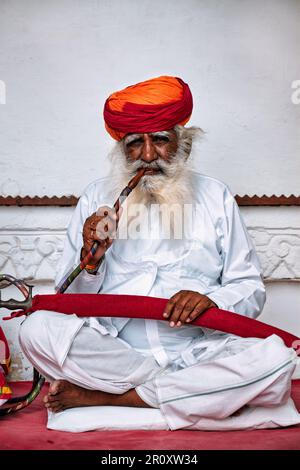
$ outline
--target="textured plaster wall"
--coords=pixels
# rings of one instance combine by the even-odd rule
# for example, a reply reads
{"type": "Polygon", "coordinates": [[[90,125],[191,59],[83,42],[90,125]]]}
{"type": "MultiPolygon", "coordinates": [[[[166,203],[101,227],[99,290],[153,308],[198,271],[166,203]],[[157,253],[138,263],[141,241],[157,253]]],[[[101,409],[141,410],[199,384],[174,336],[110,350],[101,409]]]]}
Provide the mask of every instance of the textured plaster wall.
{"type": "Polygon", "coordinates": [[[300,106],[292,103],[292,83],[300,79],[299,28],[300,4],[299,0],[163,0],[44,0],[1,0],[0,5],[0,80],[6,84],[6,104],[0,104],[0,188],[3,193],[40,194],[80,194],[83,188],[93,177],[107,172],[108,166],[105,157],[112,143],[104,129],[101,113],[105,98],[113,91],[151,77],[166,74],[180,76],[190,85],[194,96],[194,109],[191,124],[201,126],[207,133],[202,148],[198,169],[226,181],[235,193],[264,194],[299,193],[300,155],[300,106]]]}

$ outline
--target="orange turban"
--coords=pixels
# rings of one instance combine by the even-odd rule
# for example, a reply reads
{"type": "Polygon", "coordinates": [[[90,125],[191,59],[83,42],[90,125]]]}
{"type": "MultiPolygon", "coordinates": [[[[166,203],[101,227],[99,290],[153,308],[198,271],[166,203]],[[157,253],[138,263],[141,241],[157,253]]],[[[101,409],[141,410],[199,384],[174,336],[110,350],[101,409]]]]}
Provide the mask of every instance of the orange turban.
{"type": "Polygon", "coordinates": [[[171,129],[178,125],[183,125],[187,123],[192,113],[193,103],[191,92],[188,85],[179,78],[167,76],[161,76],[128,87],[123,90],[111,94],[105,103],[104,109],[104,113],[105,126],[110,135],[117,140],[121,140],[127,133],[145,133],[154,132],[171,129]]]}

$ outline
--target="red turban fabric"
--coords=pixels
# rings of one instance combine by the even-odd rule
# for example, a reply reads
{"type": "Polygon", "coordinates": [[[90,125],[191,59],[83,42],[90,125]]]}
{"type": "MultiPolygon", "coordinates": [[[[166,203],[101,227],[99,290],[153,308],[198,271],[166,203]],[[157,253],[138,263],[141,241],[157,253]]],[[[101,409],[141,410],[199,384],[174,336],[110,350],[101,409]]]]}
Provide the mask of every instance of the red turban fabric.
{"type": "Polygon", "coordinates": [[[105,126],[110,135],[117,140],[121,140],[127,133],[145,133],[154,132],[171,129],[178,125],[183,125],[187,123],[190,118],[193,107],[193,101],[191,92],[188,85],[181,78],[166,76],[161,76],[128,87],[123,90],[114,93],[106,100],[103,113],[105,122],[105,126]]]}
{"type": "MultiPolygon", "coordinates": [[[[50,310],[68,314],[75,314],[81,317],[94,316],[99,317],[103,316],[133,318],[144,318],[168,321],[163,316],[164,309],[169,300],[167,299],[142,296],[106,294],[51,294],[49,295],[35,295],[32,302],[32,306],[28,309],[26,313],[33,312],[40,310],[50,310]]],[[[275,334],[282,338],[287,346],[299,349],[300,339],[292,334],[270,325],[265,324],[259,321],[228,311],[216,308],[210,308],[197,318],[192,324],[218,330],[243,337],[250,337],[265,338],[273,334],[275,334]]],[[[18,316],[25,315],[24,311],[12,312],[11,317],[2,318],[5,320],[18,316]]]]}

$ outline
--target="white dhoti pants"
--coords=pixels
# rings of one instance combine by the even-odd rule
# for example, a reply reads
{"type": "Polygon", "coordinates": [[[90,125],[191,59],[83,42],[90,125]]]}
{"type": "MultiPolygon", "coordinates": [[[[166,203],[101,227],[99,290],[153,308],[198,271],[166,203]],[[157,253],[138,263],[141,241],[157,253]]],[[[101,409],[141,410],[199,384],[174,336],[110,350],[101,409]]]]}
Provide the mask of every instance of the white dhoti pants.
{"type": "Polygon", "coordinates": [[[24,353],[36,369],[50,381],[57,379],[64,379],[82,387],[117,394],[121,394],[134,388],[144,402],[155,408],[159,408],[171,429],[189,428],[198,429],[198,423],[204,418],[221,420],[230,416],[245,405],[269,407],[276,407],[285,403],[290,395],[291,377],[296,365],[296,354],[294,350],[285,346],[280,337],[273,335],[264,340],[253,338],[241,338],[235,337],[225,344],[211,360],[200,355],[194,365],[172,364],[162,369],[152,356],[145,357],[121,339],[107,334],[103,334],[98,330],[90,327],[85,319],[47,311],[38,311],[28,317],[21,325],[19,339],[24,353]]]}

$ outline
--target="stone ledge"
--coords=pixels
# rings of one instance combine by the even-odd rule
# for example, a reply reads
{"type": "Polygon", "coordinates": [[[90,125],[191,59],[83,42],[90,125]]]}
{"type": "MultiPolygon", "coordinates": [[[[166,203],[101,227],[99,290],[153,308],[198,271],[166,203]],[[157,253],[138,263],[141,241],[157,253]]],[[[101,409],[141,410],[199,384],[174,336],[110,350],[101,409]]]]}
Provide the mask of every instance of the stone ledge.
{"type": "MultiPolygon", "coordinates": [[[[78,197],[74,195],[65,196],[11,196],[0,196],[0,206],[16,206],[20,207],[27,206],[49,206],[53,207],[58,206],[75,206],[78,201],[78,197]]],[[[292,195],[287,196],[285,195],[273,195],[269,196],[265,195],[259,196],[255,194],[254,196],[244,195],[235,195],[235,198],[239,206],[300,206],[300,196],[292,195]]]]}

